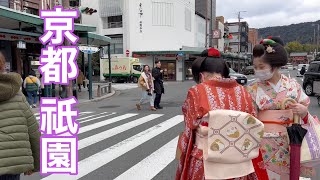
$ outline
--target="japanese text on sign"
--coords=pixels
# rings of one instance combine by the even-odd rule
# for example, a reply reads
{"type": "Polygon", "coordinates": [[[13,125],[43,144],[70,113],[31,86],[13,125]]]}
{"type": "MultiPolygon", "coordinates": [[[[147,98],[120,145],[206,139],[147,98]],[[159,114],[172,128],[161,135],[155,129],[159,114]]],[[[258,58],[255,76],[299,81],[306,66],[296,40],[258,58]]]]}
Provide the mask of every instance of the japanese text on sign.
{"type": "MultiPolygon", "coordinates": [[[[77,104],[77,100],[73,97],[67,99],[49,98],[42,98],[40,104],[40,130],[43,134],[41,138],[41,174],[45,174],[64,173],[74,175],[78,175],[78,151],[78,139],[76,135],[79,131],[79,124],[76,120],[79,113],[73,106],[77,104]]],[[[46,85],[55,84],[68,85],[70,80],[76,79],[78,75],[78,69],[76,61],[79,50],[76,46],[60,46],[64,43],[65,39],[71,44],[75,45],[79,39],[73,32],[74,28],[74,19],[79,17],[77,10],[63,10],[61,6],[57,6],[52,10],[44,10],[40,12],[40,17],[44,19],[44,35],[38,39],[47,47],[43,48],[41,53],[39,70],[43,77],[43,84],[46,85]]]]}
{"type": "Polygon", "coordinates": [[[139,25],[140,33],[144,32],[141,30],[143,29],[142,25],[143,27],[142,21],[143,11],[142,7],[142,3],[140,3],[139,6],[139,13],[137,13],[141,16],[140,17],[139,25]]]}

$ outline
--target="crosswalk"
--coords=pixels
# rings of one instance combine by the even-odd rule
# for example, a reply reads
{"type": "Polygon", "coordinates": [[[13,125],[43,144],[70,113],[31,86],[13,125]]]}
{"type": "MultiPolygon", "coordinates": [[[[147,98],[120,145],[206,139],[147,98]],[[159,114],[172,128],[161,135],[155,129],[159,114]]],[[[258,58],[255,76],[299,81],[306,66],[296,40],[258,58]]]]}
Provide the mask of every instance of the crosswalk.
{"type": "MultiPolygon", "coordinates": [[[[153,179],[171,163],[175,162],[175,154],[179,131],[180,133],[183,128],[183,115],[178,115],[131,113],[103,112],[81,112],[77,120],[80,124],[78,147],[79,157],[78,162],[78,176],[73,176],[60,174],[56,175],[51,175],[41,178],[44,180],[51,180],[93,179],[101,179],[97,177],[105,169],[112,170],[105,172],[106,177],[102,179],[132,180],[146,180],[153,179]],[[138,160],[134,156],[133,160],[128,159],[127,162],[133,165],[127,167],[126,162],[121,162],[117,164],[119,158],[127,157],[133,151],[142,153],[137,154],[138,160]],[[161,144],[154,150],[144,149],[143,146],[147,146],[153,148],[153,144],[161,144]],[[171,135],[168,139],[158,138],[161,136],[168,137],[167,133],[171,135]],[[116,167],[120,167],[121,171],[111,168],[115,165],[116,167]],[[115,141],[112,139],[119,139],[119,141],[115,141]],[[104,148],[100,148],[100,146],[105,146],[104,148]],[[121,167],[123,163],[125,167],[121,167]],[[111,145],[106,146],[107,143],[111,145]]],[[[40,120],[40,113],[35,113],[37,120],[40,120]]]]}

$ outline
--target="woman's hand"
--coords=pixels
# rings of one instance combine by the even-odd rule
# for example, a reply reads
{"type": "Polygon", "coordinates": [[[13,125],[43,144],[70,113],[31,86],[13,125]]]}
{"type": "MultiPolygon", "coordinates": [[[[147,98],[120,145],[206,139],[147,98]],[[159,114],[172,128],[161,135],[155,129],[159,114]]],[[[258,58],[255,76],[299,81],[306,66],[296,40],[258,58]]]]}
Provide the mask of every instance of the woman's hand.
{"type": "Polygon", "coordinates": [[[308,108],[302,104],[298,103],[294,104],[290,104],[289,106],[290,110],[291,108],[294,114],[298,114],[301,118],[304,118],[308,113],[308,108]]]}

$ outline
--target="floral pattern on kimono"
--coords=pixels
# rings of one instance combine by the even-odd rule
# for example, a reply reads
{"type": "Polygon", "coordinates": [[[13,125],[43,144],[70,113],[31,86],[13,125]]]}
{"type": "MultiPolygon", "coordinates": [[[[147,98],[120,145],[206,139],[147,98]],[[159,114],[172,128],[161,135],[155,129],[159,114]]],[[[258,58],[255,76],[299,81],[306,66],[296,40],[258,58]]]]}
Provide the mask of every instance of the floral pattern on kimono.
{"type": "MultiPolygon", "coordinates": [[[[248,91],[251,95],[255,105],[258,111],[267,110],[280,110],[282,101],[286,98],[291,98],[304,105],[307,106],[309,105],[310,101],[309,97],[304,93],[302,88],[299,83],[295,80],[289,78],[284,75],[281,75],[280,84],[278,91],[267,81],[264,82],[260,81],[255,82],[247,87],[248,91]]],[[[273,138],[269,137],[265,139],[268,143],[261,146],[261,150],[263,157],[264,162],[259,162],[260,168],[265,168],[277,174],[288,174],[290,165],[289,144],[287,135],[285,134],[277,138],[273,138]]],[[[304,171],[304,168],[301,168],[301,171],[304,171]]]]}
{"type": "MultiPolygon", "coordinates": [[[[230,79],[221,79],[219,80],[211,80],[193,87],[189,89],[187,97],[183,105],[182,110],[184,115],[185,129],[178,143],[178,145],[182,152],[176,175],[176,180],[201,180],[205,179],[204,172],[202,152],[194,143],[195,139],[196,130],[199,126],[201,122],[201,118],[211,110],[220,109],[231,109],[246,112],[255,116],[257,115],[251,98],[246,90],[234,80],[230,79]]],[[[244,177],[235,178],[235,180],[257,180],[259,175],[259,174],[253,173],[244,177]]],[[[256,168],[259,164],[253,163],[256,168]]]]}

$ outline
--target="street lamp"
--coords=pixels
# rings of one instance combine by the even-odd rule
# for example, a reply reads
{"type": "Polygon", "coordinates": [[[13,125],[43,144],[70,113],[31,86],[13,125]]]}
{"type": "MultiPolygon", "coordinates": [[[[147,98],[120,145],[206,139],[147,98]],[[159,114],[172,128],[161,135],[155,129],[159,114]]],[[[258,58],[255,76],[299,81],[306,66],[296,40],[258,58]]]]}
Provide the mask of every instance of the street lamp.
{"type": "MultiPolygon", "coordinates": [[[[316,56],[319,52],[319,34],[320,28],[320,24],[312,24],[312,26],[316,26],[317,25],[318,26],[317,39],[316,44],[317,42],[317,49],[316,56]]],[[[314,32],[314,39],[315,37],[315,30],[314,32]]]]}

